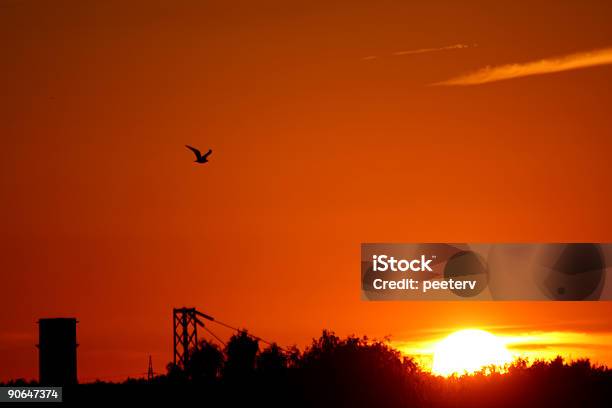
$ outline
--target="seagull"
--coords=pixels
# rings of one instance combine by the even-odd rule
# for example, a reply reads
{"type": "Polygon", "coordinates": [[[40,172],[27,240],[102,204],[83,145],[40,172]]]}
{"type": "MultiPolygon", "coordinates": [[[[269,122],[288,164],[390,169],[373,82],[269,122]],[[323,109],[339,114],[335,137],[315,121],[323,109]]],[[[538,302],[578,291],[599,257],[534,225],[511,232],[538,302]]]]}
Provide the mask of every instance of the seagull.
{"type": "Polygon", "coordinates": [[[212,153],[212,149],[209,149],[207,153],[203,155],[202,155],[200,151],[192,146],[186,145],[186,147],[194,153],[196,157],[196,159],[194,162],[201,164],[208,162],[208,156],[212,153]]]}

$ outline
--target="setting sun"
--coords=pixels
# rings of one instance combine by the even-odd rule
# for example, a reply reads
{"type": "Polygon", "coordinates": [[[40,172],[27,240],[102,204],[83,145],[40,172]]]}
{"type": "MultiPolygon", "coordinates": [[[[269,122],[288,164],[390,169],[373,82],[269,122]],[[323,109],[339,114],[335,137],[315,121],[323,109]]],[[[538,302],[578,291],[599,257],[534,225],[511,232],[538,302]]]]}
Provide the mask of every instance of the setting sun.
{"type": "Polygon", "coordinates": [[[460,374],[468,373],[473,373],[484,367],[491,365],[502,366],[507,363],[511,362],[511,354],[505,346],[502,340],[487,331],[475,329],[466,329],[451,334],[436,344],[433,359],[432,372],[439,375],[447,376],[455,373],[460,374]]]}

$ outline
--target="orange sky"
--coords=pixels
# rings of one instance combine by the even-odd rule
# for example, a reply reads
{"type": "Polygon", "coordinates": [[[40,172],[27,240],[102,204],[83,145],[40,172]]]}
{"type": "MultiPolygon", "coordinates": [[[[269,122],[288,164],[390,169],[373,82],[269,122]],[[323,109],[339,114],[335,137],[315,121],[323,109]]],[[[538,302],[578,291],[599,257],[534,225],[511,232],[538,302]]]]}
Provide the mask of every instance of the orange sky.
{"type": "Polygon", "coordinates": [[[424,2],[418,5],[397,2],[267,1],[45,2],[6,0],[0,6],[0,109],[3,158],[0,162],[1,225],[0,378],[37,377],[37,318],[75,315],[79,320],[79,379],[114,378],[145,373],[149,353],[158,372],[171,360],[171,307],[191,306],[280,343],[304,345],[324,327],[342,334],[392,335],[396,341],[415,342],[461,327],[479,327],[502,333],[555,332],[583,333],[582,342],[601,360],[612,364],[611,350],[591,338],[612,333],[611,303],[370,303],[359,300],[359,251],[361,242],[612,241],[610,167],[612,123],[611,66],[602,66],[470,86],[428,86],[490,66],[529,62],[612,46],[612,5],[596,1],[570,5],[557,2],[424,2]],[[208,165],[196,167],[185,143],[214,150],[208,165]]]}

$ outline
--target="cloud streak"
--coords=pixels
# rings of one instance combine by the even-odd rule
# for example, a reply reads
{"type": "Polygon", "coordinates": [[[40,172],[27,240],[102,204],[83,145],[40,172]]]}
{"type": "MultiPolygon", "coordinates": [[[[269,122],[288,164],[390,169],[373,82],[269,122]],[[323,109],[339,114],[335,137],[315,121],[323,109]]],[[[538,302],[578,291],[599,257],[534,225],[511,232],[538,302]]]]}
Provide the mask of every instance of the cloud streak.
{"type": "MultiPolygon", "coordinates": [[[[409,50],[399,51],[395,52],[390,55],[394,56],[399,56],[421,54],[449,50],[462,49],[466,48],[470,48],[471,46],[466,44],[454,44],[454,45],[432,48],[425,48],[409,50]]],[[[380,56],[373,55],[362,57],[362,60],[371,60],[378,59],[380,56]]],[[[473,45],[474,48],[477,45],[473,45]]]]}
{"type": "Polygon", "coordinates": [[[470,47],[465,44],[455,44],[455,45],[433,48],[426,48],[418,49],[403,51],[394,52],[393,55],[397,56],[418,54],[434,52],[447,50],[462,49],[470,47]]]}
{"type": "Polygon", "coordinates": [[[542,75],[585,68],[612,64],[612,48],[606,48],[592,51],[571,54],[559,57],[517,64],[510,64],[493,67],[487,67],[474,72],[463,75],[433,84],[435,86],[463,86],[478,85],[487,83],[537,75],[542,75]]]}

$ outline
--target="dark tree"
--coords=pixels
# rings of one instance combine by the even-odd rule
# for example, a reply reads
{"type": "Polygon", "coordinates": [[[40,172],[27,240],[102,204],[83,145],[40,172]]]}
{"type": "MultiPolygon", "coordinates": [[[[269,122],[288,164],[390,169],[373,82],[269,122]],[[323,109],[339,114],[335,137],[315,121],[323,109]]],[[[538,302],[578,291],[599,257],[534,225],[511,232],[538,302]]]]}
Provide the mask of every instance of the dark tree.
{"type": "Polygon", "coordinates": [[[188,378],[197,383],[212,384],[217,380],[221,373],[224,361],[224,357],[222,351],[214,344],[203,339],[199,344],[197,349],[192,351],[187,365],[185,370],[188,378]]]}
{"type": "Polygon", "coordinates": [[[254,375],[256,358],[259,348],[258,341],[252,337],[246,331],[242,331],[231,337],[226,347],[226,358],[227,358],[223,372],[224,379],[234,383],[236,381],[241,382],[249,381],[254,375]]]}
{"type": "Polygon", "coordinates": [[[288,358],[284,351],[279,348],[277,344],[274,343],[257,355],[257,369],[260,374],[265,377],[279,378],[286,374],[288,358]]]}

